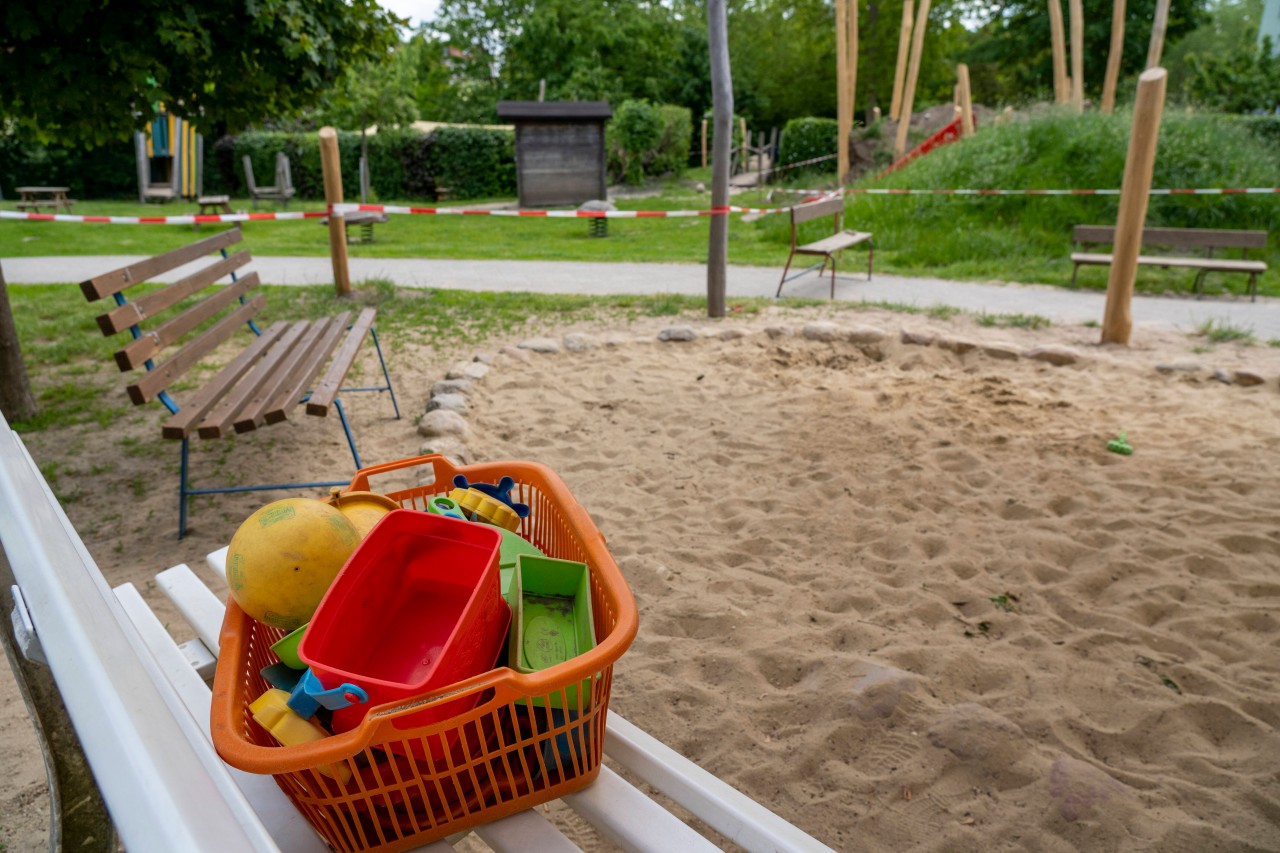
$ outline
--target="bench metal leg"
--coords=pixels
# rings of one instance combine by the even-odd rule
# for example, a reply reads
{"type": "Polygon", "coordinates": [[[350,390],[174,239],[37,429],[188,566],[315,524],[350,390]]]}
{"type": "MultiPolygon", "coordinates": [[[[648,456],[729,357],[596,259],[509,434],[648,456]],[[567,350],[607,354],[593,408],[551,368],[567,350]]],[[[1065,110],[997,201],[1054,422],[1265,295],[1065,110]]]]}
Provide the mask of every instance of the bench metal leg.
{"type": "Polygon", "coordinates": [[[1257,290],[1257,272],[1251,273],[1248,288],[1251,298],[1251,302],[1256,302],[1257,290]]]}
{"type": "Polygon", "coordinates": [[[834,255],[830,255],[829,257],[831,265],[831,277],[830,298],[834,300],[835,287],[836,259],[834,255]]]}
{"type": "Polygon", "coordinates": [[[1080,265],[1076,262],[1073,266],[1073,272],[1070,284],[1070,287],[1074,290],[1077,286],[1077,280],[1078,270],[1080,265]]]}
{"type": "Polygon", "coordinates": [[[388,369],[380,345],[378,336],[375,328],[371,326],[370,332],[380,363],[386,382],[386,389],[389,393],[392,401],[396,419],[400,419],[401,417],[388,369]]]}
{"type": "Polygon", "coordinates": [[[1196,294],[1196,298],[1198,299],[1202,298],[1204,291],[1203,287],[1205,278],[1207,274],[1207,270],[1200,270],[1197,274],[1195,281],[1193,285],[1193,290],[1196,294]]]}
{"type": "Polygon", "coordinates": [[[868,282],[872,281],[872,273],[874,253],[874,242],[870,238],[868,241],[868,275],[867,280],[868,282]]]}
{"type": "Polygon", "coordinates": [[[793,251],[788,258],[774,298],[780,298],[782,288],[787,279],[787,273],[795,254],[793,251]]]}

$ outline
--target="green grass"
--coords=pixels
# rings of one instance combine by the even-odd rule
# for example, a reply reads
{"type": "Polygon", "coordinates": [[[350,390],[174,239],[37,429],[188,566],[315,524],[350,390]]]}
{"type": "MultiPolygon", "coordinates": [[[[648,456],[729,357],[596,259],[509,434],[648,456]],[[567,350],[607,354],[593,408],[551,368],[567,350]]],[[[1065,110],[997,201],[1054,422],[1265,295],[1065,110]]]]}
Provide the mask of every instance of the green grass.
{"type": "Polygon", "coordinates": [[[1195,334],[1206,338],[1213,343],[1238,342],[1248,344],[1254,343],[1256,338],[1252,328],[1235,326],[1223,320],[1208,319],[1198,325],[1195,334]]]}
{"type": "Polygon", "coordinates": [[[1051,321],[1047,318],[1040,315],[1016,313],[1002,314],[991,314],[984,312],[974,318],[978,325],[985,327],[1024,328],[1034,330],[1051,327],[1051,321]]]}

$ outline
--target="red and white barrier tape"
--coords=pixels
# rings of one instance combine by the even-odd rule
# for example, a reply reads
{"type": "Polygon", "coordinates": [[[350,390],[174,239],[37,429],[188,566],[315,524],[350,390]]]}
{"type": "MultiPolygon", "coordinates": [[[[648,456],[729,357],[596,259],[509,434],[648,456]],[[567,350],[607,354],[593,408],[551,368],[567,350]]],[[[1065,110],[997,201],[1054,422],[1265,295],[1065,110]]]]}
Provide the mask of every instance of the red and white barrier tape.
{"type": "MultiPolygon", "coordinates": [[[[376,212],[392,214],[486,216],[535,218],[624,219],[708,217],[737,213],[772,214],[787,212],[796,206],[764,208],[733,206],[696,210],[642,211],[525,210],[342,204],[332,206],[335,213],[376,212]]],[[[327,217],[330,211],[280,212],[136,217],[32,213],[0,210],[0,219],[100,224],[164,224],[181,225],[312,219],[327,217]]],[[[936,189],[846,188],[843,193],[853,195],[1035,196],[1118,196],[1120,189],[936,189]]],[[[1229,188],[1151,189],[1150,195],[1261,195],[1280,194],[1279,188],[1229,188]]],[[[797,192],[823,199],[838,195],[837,191],[803,190],[797,192]]]]}

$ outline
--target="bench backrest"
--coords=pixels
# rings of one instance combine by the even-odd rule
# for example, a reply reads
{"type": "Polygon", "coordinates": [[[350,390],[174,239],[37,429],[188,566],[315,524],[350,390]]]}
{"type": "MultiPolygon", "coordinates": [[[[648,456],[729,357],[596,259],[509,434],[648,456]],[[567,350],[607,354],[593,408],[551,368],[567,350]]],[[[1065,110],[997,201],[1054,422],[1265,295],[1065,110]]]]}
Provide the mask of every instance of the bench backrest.
{"type": "Polygon", "coordinates": [[[252,260],[247,249],[225,256],[225,249],[243,239],[238,226],[186,246],[81,282],[81,290],[90,302],[109,296],[115,297],[116,306],[96,319],[101,330],[107,337],[129,330],[132,339],[113,354],[122,373],[145,366],[146,372],[127,387],[130,398],[136,405],[152,400],[243,325],[248,323],[265,303],[263,295],[245,296],[260,283],[256,271],[237,278],[234,273],[252,260]],[[124,290],[194,262],[204,262],[176,282],[127,300],[124,290]],[[197,296],[228,274],[234,279],[231,283],[197,296]],[[157,364],[155,359],[174,346],[172,354],[157,364]]]}
{"type": "MultiPolygon", "coordinates": [[[[1266,248],[1267,231],[1255,231],[1183,228],[1157,228],[1144,228],[1141,245],[1158,245],[1175,247],[1216,248],[1266,248]]],[[[1073,230],[1073,241],[1077,243],[1104,243],[1109,244],[1114,242],[1115,230],[1114,226],[1078,225],[1073,230]]]]}
{"type": "Polygon", "coordinates": [[[796,206],[791,209],[792,224],[794,225],[826,216],[841,215],[844,209],[844,199],[838,197],[820,201],[801,204],[796,206]]]}

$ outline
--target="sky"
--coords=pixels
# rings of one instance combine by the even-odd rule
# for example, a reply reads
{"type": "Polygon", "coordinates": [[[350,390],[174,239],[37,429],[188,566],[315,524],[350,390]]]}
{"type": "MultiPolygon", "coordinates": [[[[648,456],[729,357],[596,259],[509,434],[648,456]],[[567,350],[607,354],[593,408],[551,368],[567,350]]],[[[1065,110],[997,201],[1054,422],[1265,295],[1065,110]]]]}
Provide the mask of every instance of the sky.
{"type": "Polygon", "coordinates": [[[410,18],[410,28],[415,27],[424,22],[433,19],[440,4],[440,0],[377,0],[381,6],[400,16],[410,18]]]}

